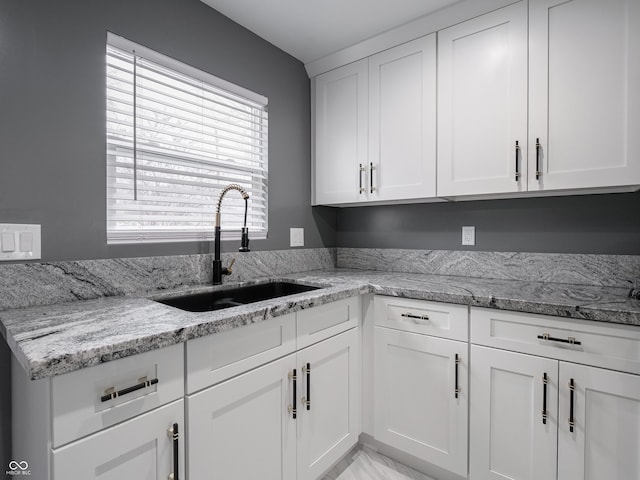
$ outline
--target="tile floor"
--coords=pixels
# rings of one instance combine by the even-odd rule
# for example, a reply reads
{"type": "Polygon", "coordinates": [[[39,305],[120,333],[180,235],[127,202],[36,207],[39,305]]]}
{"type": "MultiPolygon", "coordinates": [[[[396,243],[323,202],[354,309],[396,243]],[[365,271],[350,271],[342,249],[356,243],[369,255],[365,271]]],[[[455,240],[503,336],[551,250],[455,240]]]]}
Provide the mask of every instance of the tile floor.
{"type": "Polygon", "coordinates": [[[433,480],[432,478],[397,462],[383,455],[368,447],[364,446],[354,450],[350,453],[322,478],[322,480],[433,480]]]}

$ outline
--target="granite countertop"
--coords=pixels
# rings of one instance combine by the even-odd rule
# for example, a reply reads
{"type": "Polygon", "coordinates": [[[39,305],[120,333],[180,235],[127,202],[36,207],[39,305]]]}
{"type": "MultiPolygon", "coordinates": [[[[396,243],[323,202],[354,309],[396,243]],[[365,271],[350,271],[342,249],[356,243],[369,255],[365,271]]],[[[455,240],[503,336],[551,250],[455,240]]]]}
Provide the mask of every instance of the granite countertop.
{"type": "MultiPolygon", "coordinates": [[[[621,288],[524,281],[482,279],[456,276],[394,273],[360,270],[334,269],[291,274],[277,278],[326,288],[213,312],[187,312],[156,302],[151,299],[212,290],[211,286],[192,287],[152,294],[110,297],[51,305],[0,311],[0,329],[15,356],[32,380],[57,375],[211,334],[364,293],[372,293],[590,320],[640,326],[640,300],[628,299],[626,290],[621,288]]],[[[228,283],[223,288],[238,286],[238,283],[228,283]]],[[[264,278],[251,283],[270,280],[264,278]]]]}

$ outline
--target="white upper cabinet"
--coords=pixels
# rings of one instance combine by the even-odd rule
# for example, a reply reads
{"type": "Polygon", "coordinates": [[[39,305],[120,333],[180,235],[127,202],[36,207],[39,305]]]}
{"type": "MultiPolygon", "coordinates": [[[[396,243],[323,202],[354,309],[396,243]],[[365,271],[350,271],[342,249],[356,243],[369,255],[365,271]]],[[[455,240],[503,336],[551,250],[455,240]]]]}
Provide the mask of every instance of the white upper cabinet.
{"type": "Polygon", "coordinates": [[[351,203],[365,200],[365,169],[367,165],[368,79],[368,61],[364,59],[318,76],[315,80],[315,127],[316,131],[315,142],[315,204],[330,204],[351,203]]]}
{"type": "Polygon", "coordinates": [[[434,197],[436,184],[436,139],[435,133],[436,111],[436,40],[435,33],[385,51],[369,58],[369,174],[368,195],[370,200],[397,200],[415,198],[434,197]]]}
{"type": "Polygon", "coordinates": [[[530,0],[530,87],[529,190],[548,190],[632,185],[640,183],[640,87],[640,3],[636,0],[530,0]],[[536,162],[539,173],[536,177],[536,162]]]}
{"type": "Polygon", "coordinates": [[[438,32],[438,196],[453,196],[502,192],[515,192],[526,190],[527,184],[521,173],[526,171],[527,109],[527,13],[523,1],[438,32]]]}
{"type": "Polygon", "coordinates": [[[526,3],[520,2],[438,32],[438,197],[620,187],[640,185],[640,163],[636,154],[640,148],[640,137],[633,133],[640,131],[640,93],[636,87],[640,79],[640,4],[633,0],[530,0],[527,26],[526,3]]]}
{"type": "Polygon", "coordinates": [[[435,197],[436,171],[435,123],[436,119],[436,36],[431,34],[321,75],[315,78],[315,204],[339,205],[359,203],[397,201],[435,197]]]}
{"type": "Polygon", "coordinates": [[[521,0],[437,32],[437,44],[433,33],[316,77],[316,118],[315,203],[339,205],[404,202],[429,199],[483,198],[631,191],[640,187],[640,4],[639,0],[521,0]]]}

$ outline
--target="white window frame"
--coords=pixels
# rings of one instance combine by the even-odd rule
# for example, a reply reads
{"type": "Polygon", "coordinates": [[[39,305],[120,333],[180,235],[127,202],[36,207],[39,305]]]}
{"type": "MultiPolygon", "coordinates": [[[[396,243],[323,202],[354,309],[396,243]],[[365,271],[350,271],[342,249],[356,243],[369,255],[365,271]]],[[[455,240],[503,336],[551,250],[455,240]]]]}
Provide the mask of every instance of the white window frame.
{"type": "MultiPolygon", "coordinates": [[[[116,160],[113,137],[107,132],[107,244],[200,241],[212,241],[215,221],[215,208],[220,190],[229,183],[238,183],[250,189],[249,208],[249,234],[251,239],[266,239],[268,232],[268,139],[267,98],[261,95],[229,82],[108,32],[107,37],[107,48],[111,47],[204,83],[207,89],[214,89],[232,101],[237,100],[254,108],[260,108],[259,133],[259,155],[255,155],[257,167],[249,168],[238,164],[235,172],[229,158],[224,159],[225,165],[221,170],[230,175],[251,176],[252,182],[215,180],[216,186],[207,189],[207,201],[199,201],[202,212],[200,226],[179,228],[170,225],[166,228],[145,225],[145,207],[135,207],[144,203],[154,209],[153,200],[139,202],[133,198],[122,199],[122,190],[115,190],[121,181],[129,182],[128,189],[135,182],[132,192],[137,192],[140,188],[136,175],[139,169],[134,158],[140,156],[136,143],[137,132],[132,138],[132,147],[128,148],[126,156],[132,158],[132,166],[127,169],[133,172],[133,180],[126,180],[121,168],[116,174],[116,166],[120,165],[116,160]],[[127,223],[139,223],[132,226],[125,226],[123,209],[140,218],[127,223]],[[263,225],[263,228],[252,227],[251,219],[256,221],[255,225],[263,225]]],[[[222,207],[222,239],[240,239],[240,217],[245,213],[239,207],[244,204],[239,194],[233,199],[234,192],[230,192],[225,198],[222,207]],[[233,228],[225,226],[225,219],[232,219],[226,224],[233,223],[233,228]]],[[[176,162],[180,163],[181,154],[176,153],[176,162]]],[[[217,168],[209,164],[203,159],[209,169],[217,168]]],[[[185,209],[193,208],[187,202],[185,209]]],[[[199,174],[189,174],[191,178],[199,174]]],[[[132,131],[136,129],[134,121],[132,131]]]]}

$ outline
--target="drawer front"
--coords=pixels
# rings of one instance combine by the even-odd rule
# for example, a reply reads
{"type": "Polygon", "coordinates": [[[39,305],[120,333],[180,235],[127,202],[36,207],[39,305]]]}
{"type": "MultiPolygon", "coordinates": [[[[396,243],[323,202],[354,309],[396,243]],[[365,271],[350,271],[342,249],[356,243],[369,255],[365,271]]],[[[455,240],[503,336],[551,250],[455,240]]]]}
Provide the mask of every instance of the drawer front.
{"type": "Polygon", "coordinates": [[[132,356],[62,375],[53,377],[52,382],[53,446],[57,447],[79,438],[98,431],[180,398],[184,395],[184,348],[183,343],[132,356]],[[104,398],[110,388],[119,395],[115,398],[109,399],[104,398]],[[147,384],[139,382],[146,376],[147,384]]]}
{"type": "Polygon", "coordinates": [[[359,324],[361,305],[361,296],[353,297],[333,302],[309,309],[297,312],[297,348],[300,349],[313,344],[347,330],[359,324]]]}
{"type": "Polygon", "coordinates": [[[404,331],[424,334],[461,341],[468,341],[469,336],[468,329],[468,307],[464,305],[459,305],[386,296],[376,296],[374,300],[375,325],[404,331]]]}
{"type": "Polygon", "coordinates": [[[610,324],[542,315],[503,311],[476,307],[471,307],[471,343],[542,356],[633,373],[640,374],[640,328],[626,325],[610,324]]]}
{"type": "Polygon", "coordinates": [[[186,345],[187,371],[187,393],[192,393],[225,380],[239,374],[295,351],[295,314],[288,314],[246,326],[237,328],[188,341],[186,345]]]}

